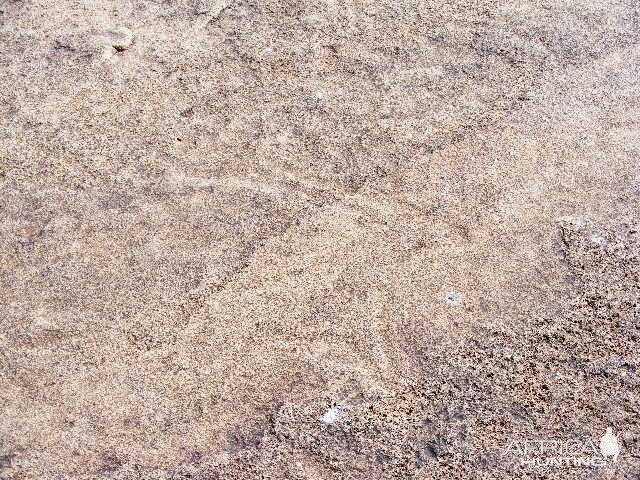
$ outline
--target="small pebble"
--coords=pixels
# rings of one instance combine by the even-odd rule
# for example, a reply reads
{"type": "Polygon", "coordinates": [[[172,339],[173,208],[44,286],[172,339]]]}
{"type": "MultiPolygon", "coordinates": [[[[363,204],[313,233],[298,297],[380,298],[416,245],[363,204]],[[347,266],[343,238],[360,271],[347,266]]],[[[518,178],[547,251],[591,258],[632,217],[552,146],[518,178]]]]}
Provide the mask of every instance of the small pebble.
{"type": "Polygon", "coordinates": [[[595,244],[599,245],[603,245],[605,242],[605,238],[600,235],[596,233],[592,233],[590,237],[590,241],[595,244]]]}
{"type": "Polygon", "coordinates": [[[462,301],[463,296],[461,293],[455,292],[451,291],[453,292],[448,292],[446,295],[446,302],[449,307],[452,307],[460,305],[462,301]]]}

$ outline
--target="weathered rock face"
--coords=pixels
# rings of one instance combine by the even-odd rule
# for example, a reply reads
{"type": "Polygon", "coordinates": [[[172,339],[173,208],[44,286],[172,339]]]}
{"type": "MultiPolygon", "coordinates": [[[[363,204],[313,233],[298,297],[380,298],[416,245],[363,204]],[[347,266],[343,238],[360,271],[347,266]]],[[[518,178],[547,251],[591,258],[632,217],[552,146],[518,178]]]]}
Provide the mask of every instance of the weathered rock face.
{"type": "Polygon", "coordinates": [[[639,471],[639,268],[640,144],[638,112],[640,87],[640,6],[630,1],[333,2],[155,1],[5,1],[0,4],[0,319],[0,479],[218,479],[629,478],[639,471]],[[621,455],[604,466],[522,466],[518,455],[504,449],[513,441],[582,439],[597,443],[609,426],[617,436],[621,455]]]}

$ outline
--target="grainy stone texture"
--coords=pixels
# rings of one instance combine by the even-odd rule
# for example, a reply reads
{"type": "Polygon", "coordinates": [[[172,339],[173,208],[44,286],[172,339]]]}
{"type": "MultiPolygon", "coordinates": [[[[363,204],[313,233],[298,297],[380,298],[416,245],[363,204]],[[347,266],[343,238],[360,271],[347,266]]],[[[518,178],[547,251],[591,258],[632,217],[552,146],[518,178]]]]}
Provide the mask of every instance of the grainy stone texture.
{"type": "Polygon", "coordinates": [[[401,479],[484,478],[631,479],[640,472],[640,232],[640,101],[640,6],[632,0],[258,2],[239,0],[55,0],[0,0],[0,477],[4,479],[401,479]],[[610,425],[618,436],[621,458],[602,467],[524,467],[504,449],[511,440],[582,438],[596,442],[610,425]]]}

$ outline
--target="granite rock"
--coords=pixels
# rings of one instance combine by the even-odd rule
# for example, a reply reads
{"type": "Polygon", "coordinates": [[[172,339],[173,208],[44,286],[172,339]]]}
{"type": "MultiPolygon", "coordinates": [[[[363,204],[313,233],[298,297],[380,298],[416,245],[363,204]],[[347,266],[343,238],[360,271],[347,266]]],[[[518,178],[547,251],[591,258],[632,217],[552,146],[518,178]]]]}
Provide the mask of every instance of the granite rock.
{"type": "Polygon", "coordinates": [[[258,2],[241,0],[9,1],[0,2],[0,384],[0,479],[252,479],[633,478],[640,469],[639,395],[640,247],[640,129],[640,6],[629,0],[551,0],[258,2]],[[619,460],[602,466],[524,465],[509,447],[512,441],[579,439],[597,444],[611,426],[621,447],[619,460]]]}

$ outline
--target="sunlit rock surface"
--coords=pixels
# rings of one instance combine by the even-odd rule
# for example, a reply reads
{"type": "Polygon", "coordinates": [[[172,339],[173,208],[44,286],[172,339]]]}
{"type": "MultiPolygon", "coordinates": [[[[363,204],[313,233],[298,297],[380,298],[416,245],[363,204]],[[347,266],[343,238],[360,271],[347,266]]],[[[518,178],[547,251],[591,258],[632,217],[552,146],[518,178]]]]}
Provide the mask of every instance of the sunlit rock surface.
{"type": "Polygon", "coordinates": [[[576,478],[630,478],[640,470],[640,354],[640,232],[640,7],[633,1],[448,1],[324,2],[3,0],[0,11],[0,479],[305,479],[576,478]],[[611,426],[622,450],[603,467],[546,466],[531,469],[505,448],[513,441],[582,439],[597,443],[611,426]]]}

